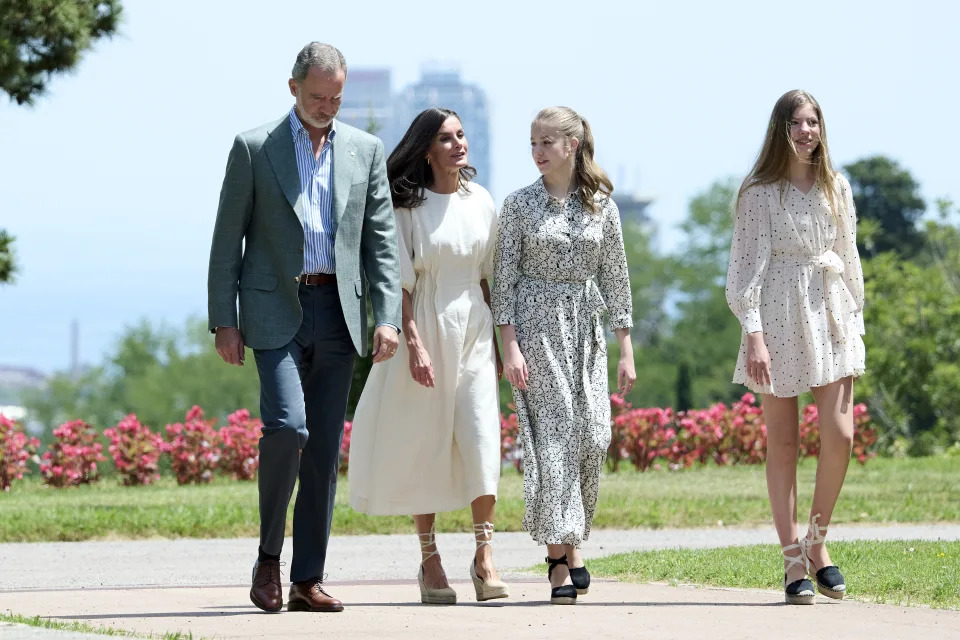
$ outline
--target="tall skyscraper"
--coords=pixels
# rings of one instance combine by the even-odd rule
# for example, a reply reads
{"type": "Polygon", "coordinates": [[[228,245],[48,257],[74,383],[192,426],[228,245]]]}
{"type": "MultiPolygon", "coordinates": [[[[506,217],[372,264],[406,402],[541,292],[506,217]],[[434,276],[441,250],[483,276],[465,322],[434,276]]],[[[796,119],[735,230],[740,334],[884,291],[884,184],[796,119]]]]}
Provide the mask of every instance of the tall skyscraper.
{"type": "Polygon", "coordinates": [[[341,121],[366,131],[373,129],[375,134],[383,140],[386,154],[391,153],[417,114],[429,107],[446,107],[459,113],[468,139],[470,164],[477,169],[476,181],[489,189],[491,183],[489,118],[486,94],[478,86],[462,83],[459,71],[453,68],[432,65],[423,67],[419,81],[394,94],[391,87],[391,71],[386,68],[362,68],[350,70],[338,117],[341,121]]]}
{"type": "Polygon", "coordinates": [[[383,140],[386,154],[391,152],[402,134],[403,130],[398,131],[399,125],[396,121],[396,105],[391,85],[391,70],[384,68],[363,68],[349,70],[343,98],[338,116],[339,120],[365,131],[373,129],[373,133],[383,140]]]}
{"type": "Polygon", "coordinates": [[[401,91],[398,102],[396,122],[399,132],[396,136],[397,141],[418,113],[429,107],[442,107],[451,109],[459,115],[468,140],[468,156],[470,164],[477,170],[476,182],[488,188],[491,184],[489,114],[486,96],[483,90],[475,85],[466,84],[461,80],[459,71],[454,68],[433,65],[422,68],[420,80],[401,91]]]}

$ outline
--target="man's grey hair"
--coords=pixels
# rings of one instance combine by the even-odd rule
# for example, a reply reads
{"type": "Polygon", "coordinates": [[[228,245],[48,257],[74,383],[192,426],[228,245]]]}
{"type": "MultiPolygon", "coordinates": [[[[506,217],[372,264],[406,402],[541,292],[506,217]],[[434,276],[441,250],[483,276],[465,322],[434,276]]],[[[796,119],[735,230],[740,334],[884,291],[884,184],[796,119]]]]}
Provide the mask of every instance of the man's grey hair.
{"type": "Polygon", "coordinates": [[[302,48],[298,55],[292,70],[292,78],[297,82],[303,82],[311,68],[315,67],[327,74],[334,74],[342,70],[346,75],[347,67],[343,54],[335,47],[326,43],[312,42],[302,48]]]}

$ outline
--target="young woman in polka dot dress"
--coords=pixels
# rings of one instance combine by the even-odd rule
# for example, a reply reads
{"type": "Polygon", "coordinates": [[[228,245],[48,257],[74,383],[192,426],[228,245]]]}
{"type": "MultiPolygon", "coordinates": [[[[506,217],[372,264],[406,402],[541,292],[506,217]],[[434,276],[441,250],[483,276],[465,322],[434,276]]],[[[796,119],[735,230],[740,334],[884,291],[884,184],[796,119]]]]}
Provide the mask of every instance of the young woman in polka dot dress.
{"type": "Polygon", "coordinates": [[[739,190],[726,289],[727,302],[743,327],[741,346],[733,380],[761,395],[767,429],[767,482],[774,522],[783,548],[785,599],[790,604],[814,604],[814,586],[807,576],[815,578],[819,592],[836,600],[845,596],[844,578],[830,560],[823,538],[843,483],[851,453],[853,433],[853,381],[865,371],[862,310],[864,299],[863,277],[856,242],[856,220],[849,182],[831,166],[822,112],[814,97],[803,91],[789,91],[778,100],[771,115],[764,143],[755,165],[739,190]],[[810,388],[818,408],[821,444],[809,529],[803,539],[798,539],[797,521],[798,395],[810,388]]]}

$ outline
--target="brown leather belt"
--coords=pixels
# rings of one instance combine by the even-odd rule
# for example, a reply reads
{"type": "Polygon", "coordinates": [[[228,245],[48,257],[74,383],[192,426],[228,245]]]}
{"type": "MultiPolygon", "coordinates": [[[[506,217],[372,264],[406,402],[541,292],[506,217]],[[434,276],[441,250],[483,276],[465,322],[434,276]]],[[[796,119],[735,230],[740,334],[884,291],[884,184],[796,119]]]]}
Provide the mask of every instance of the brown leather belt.
{"type": "Polygon", "coordinates": [[[337,285],[336,274],[329,274],[321,273],[319,274],[305,274],[300,277],[300,283],[310,286],[337,285]]]}

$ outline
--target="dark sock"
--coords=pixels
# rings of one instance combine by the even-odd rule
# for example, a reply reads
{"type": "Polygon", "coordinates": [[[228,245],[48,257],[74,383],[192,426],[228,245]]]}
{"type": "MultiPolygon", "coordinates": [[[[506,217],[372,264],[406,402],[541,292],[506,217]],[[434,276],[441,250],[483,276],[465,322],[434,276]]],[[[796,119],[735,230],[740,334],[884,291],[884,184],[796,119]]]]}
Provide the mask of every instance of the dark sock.
{"type": "Polygon", "coordinates": [[[280,556],[278,555],[273,555],[265,553],[261,546],[258,549],[258,562],[262,562],[266,560],[279,560],[280,556]]]}

